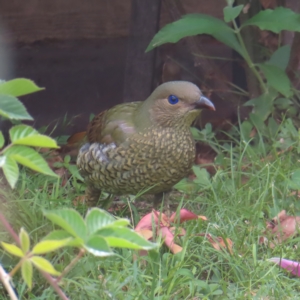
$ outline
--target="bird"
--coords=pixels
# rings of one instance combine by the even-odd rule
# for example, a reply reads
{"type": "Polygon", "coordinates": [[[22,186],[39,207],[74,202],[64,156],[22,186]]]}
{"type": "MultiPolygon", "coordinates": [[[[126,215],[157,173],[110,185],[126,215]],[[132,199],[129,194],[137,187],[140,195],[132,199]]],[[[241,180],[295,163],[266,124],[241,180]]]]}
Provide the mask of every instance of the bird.
{"type": "Polygon", "coordinates": [[[99,200],[100,195],[102,191],[114,195],[135,195],[142,192],[156,195],[156,204],[162,197],[164,192],[170,191],[172,187],[188,174],[191,169],[196,155],[195,144],[190,128],[193,122],[199,115],[203,109],[215,110],[213,103],[203,95],[200,89],[195,84],[185,81],[170,81],[159,85],[146,100],[119,104],[96,115],[87,128],[86,136],[88,142],[80,148],[77,159],[77,164],[79,171],[87,186],[85,195],[88,206],[95,206],[99,200]]]}

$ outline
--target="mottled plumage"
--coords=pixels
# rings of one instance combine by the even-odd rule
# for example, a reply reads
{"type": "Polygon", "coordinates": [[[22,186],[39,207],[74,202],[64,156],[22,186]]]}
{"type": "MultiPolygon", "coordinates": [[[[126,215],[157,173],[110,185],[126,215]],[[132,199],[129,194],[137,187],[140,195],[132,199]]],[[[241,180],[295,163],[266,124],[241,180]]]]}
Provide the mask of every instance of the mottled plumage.
{"type": "Polygon", "coordinates": [[[88,186],[87,191],[87,200],[92,205],[98,200],[101,190],[115,195],[130,194],[136,194],[143,191],[153,194],[157,194],[169,190],[189,172],[194,161],[195,155],[195,144],[190,131],[191,124],[199,114],[202,108],[214,109],[213,105],[209,100],[202,96],[201,92],[197,86],[188,82],[179,81],[165,83],[160,86],[143,102],[123,103],[97,115],[88,127],[87,136],[90,144],[85,144],[80,150],[77,160],[78,167],[88,186]]]}

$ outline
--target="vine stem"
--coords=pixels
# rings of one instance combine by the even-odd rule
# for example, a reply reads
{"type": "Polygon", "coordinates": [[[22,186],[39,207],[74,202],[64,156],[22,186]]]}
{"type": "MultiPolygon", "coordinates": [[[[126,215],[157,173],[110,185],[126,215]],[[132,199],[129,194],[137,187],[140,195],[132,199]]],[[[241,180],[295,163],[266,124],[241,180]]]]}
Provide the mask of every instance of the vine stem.
{"type": "Polygon", "coordinates": [[[85,249],[81,248],[78,254],[70,263],[64,270],[59,277],[56,278],[56,282],[58,283],[73,267],[79,260],[84,254],[85,253],[85,249]]]}
{"type": "Polygon", "coordinates": [[[244,56],[243,56],[248,66],[252,71],[256,77],[259,82],[264,93],[265,93],[268,91],[267,87],[259,73],[256,68],[256,66],[252,61],[250,56],[245,45],[244,41],[240,32],[240,28],[237,25],[236,21],[234,20],[232,20],[233,25],[235,30],[236,35],[239,41],[239,42],[243,49],[244,56]]]}

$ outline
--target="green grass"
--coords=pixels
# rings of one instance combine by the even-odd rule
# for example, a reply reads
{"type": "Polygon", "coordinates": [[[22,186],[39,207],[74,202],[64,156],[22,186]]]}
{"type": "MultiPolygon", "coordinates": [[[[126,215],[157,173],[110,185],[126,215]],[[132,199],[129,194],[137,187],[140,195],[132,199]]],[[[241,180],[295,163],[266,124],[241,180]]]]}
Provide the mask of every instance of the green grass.
{"type": "MultiPolygon", "coordinates": [[[[299,279],[291,276],[286,271],[267,261],[270,257],[278,256],[299,261],[300,248],[295,247],[299,242],[299,237],[295,237],[277,246],[273,249],[259,244],[258,240],[265,228],[265,221],[272,218],[280,211],[285,208],[290,215],[299,215],[300,203],[296,195],[291,195],[290,180],[293,172],[298,169],[298,153],[291,151],[262,162],[259,154],[244,145],[238,150],[230,150],[225,156],[224,168],[220,168],[205,185],[199,185],[197,193],[186,195],[176,196],[178,203],[199,215],[204,215],[208,218],[207,222],[200,220],[183,223],[187,233],[177,241],[185,248],[180,254],[172,255],[164,245],[157,251],[151,251],[148,256],[134,260],[132,251],[115,249],[116,255],[108,258],[99,258],[86,254],[62,281],[61,286],[70,299],[212,299],[299,299],[299,279]],[[200,233],[209,233],[214,236],[232,239],[234,244],[232,256],[227,250],[217,252],[200,233]]],[[[73,206],[72,200],[82,192],[82,186],[71,179],[65,187],[61,187],[60,182],[44,176],[26,173],[23,169],[18,187],[14,195],[7,195],[0,208],[17,231],[23,226],[30,234],[32,244],[38,243],[54,226],[42,216],[41,210],[73,206]]],[[[19,274],[13,278],[20,299],[58,299],[55,293],[39,273],[35,272],[32,291],[28,292],[19,274]]],[[[47,255],[57,270],[63,270],[76,254],[77,250],[68,248],[47,255]]],[[[1,252],[2,264],[8,272],[18,262],[13,258],[1,252]]],[[[1,240],[9,241],[9,237],[1,229],[1,240]]],[[[129,210],[117,214],[123,217],[130,217],[129,210]]],[[[0,299],[7,299],[3,287],[0,291],[0,299]]],[[[83,215],[87,207],[76,207],[83,215]]],[[[134,219],[142,217],[135,214],[134,219]]]]}

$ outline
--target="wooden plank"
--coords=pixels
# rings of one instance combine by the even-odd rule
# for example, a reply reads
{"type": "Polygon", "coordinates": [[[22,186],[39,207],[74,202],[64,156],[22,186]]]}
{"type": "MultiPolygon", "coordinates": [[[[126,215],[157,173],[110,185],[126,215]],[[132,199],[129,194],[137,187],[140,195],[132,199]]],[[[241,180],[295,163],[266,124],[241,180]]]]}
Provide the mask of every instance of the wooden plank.
{"type": "Polygon", "coordinates": [[[161,0],[131,0],[131,6],[130,35],[129,34],[125,71],[123,98],[124,102],[139,101],[146,99],[153,89],[154,73],[156,51],[153,50],[145,54],[145,50],[153,37],[159,28],[159,18],[160,14],[161,0]]]}

